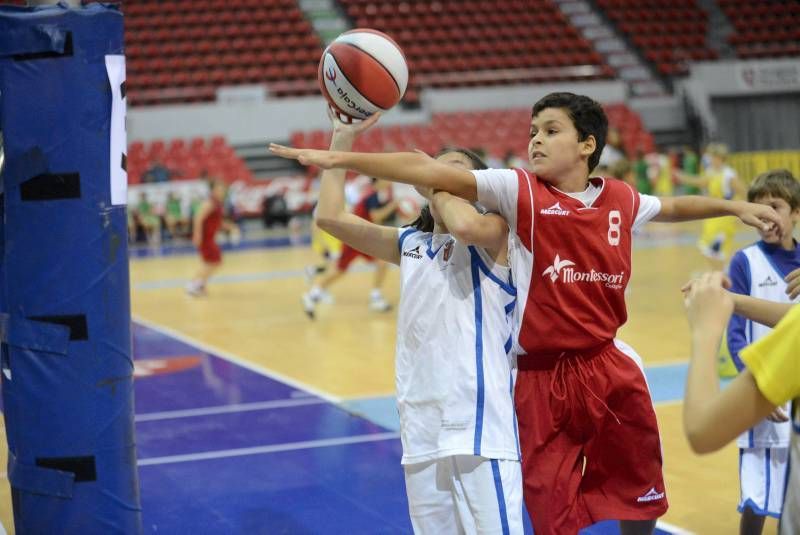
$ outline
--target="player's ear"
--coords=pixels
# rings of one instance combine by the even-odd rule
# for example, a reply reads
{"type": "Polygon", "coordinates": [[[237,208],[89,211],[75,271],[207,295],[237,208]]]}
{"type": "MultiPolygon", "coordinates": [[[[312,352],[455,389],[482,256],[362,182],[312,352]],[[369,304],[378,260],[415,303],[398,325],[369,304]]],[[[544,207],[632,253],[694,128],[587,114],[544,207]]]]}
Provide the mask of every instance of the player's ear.
{"type": "Polygon", "coordinates": [[[581,154],[590,157],[595,151],[597,145],[595,137],[593,135],[589,135],[581,142],[581,154]]]}

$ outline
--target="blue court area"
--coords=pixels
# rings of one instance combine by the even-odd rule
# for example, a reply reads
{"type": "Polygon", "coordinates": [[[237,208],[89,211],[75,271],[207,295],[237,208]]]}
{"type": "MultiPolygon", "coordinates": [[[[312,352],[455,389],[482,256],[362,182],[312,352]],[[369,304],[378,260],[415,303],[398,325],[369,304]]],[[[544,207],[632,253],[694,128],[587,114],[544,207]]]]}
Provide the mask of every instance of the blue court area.
{"type": "MultiPolygon", "coordinates": [[[[176,339],[156,329],[134,323],[133,344],[136,363],[136,431],[144,526],[146,533],[351,534],[411,533],[400,458],[401,447],[397,432],[390,424],[380,425],[328,401],[176,339]]],[[[583,531],[594,535],[619,533],[614,522],[605,522],[583,531]]],[[[658,534],[676,533],[659,528],[658,534]]]]}

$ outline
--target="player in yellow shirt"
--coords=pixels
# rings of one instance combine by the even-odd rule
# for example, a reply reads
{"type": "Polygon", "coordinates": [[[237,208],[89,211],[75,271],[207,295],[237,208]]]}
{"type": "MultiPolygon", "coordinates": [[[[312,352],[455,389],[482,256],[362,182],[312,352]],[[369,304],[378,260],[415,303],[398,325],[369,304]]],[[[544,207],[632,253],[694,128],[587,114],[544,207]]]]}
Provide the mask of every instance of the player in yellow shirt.
{"type": "MultiPolygon", "coordinates": [[[[741,199],[745,197],[745,188],[734,170],[725,163],[729,149],[723,144],[710,144],[705,151],[709,158],[709,163],[702,174],[698,177],[682,173],[676,173],[680,182],[690,185],[704,188],[708,196],[721,199],[741,199]]],[[[733,239],[737,229],[736,219],[729,217],[721,217],[705,220],[698,244],[701,251],[707,258],[712,270],[722,270],[734,251],[733,239]]]]}
{"type": "MultiPolygon", "coordinates": [[[[800,432],[800,307],[765,301],[746,296],[733,295],[724,290],[724,276],[720,273],[710,273],[684,287],[686,308],[692,334],[692,359],[687,380],[683,415],[685,432],[692,448],[700,454],[715,451],[773,412],[775,408],[792,399],[792,439],[789,473],[780,528],[780,535],[795,535],[800,533],[800,432]],[[739,354],[748,368],[720,393],[716,373],[715,359],[721,336],[735,308],[736,313],[770,326],[777,322],[774,331],[742,350],[739,354]]],[[[795,282],[800,276],[799,269],[787,275],[787,283],[795,282]]]]}

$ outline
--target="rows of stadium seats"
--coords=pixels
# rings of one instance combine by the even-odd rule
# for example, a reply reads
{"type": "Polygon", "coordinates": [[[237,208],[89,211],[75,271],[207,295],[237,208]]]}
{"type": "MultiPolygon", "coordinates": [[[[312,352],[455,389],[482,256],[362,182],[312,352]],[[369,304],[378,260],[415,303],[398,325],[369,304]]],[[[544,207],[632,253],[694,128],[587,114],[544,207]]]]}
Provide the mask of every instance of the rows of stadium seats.
{"type": "Polygon", "coordinates": [[[223,10],[214,0],[182,0],[167,2],[143,0],[124,3],[129,96],[133,105],[214,100],[217,86],[266,83],[275,96],[312,94],[318,92],[315,82],[317,63],[322,51],[322,43],[300,9],[296,0],[226,0],[223,10]]]}
{"type": "Polygon", "coordinates": [[[445,87],[499,83],[604,78],[613,77],[614,72],[586,39],[582,37],[551,0],[522,1],[518,0],[500,0],[490,3],[475,0],[431,2],[398,2],[394,0],[339,0],[356,26],[374,28],[390,34],[404,50],[412,73],[412,86],[445,87]],[[558,67],[588,65],[598,67],[587,75],[559,72],[558,67]],[[519,69],[518,79],[503,79],[508,73],[499,74],[493,79],[490,71],[519,69]],[[476,71],[485,73],[479,78],[468,76],[476,71]]]}
{"type": "MultiPolygon", "coordinates": [[[[373,151],[421,149],[430,154],[434,154],[446,145],[483,148],[487,153],[500,158],[512,153],[526,160],[530,125],[530,107],[511,110],[494,110],[478,112],[441,113],[433,115],[430,124],[379,127],[371,129],[356,140],[354,150],[373,151]]],[[[639,149],[646,153],[655,150],[652,136],[644,127],[638,114],[624,104],[612,104],[605,106],[610,125],[618,130],[626,153],[632,157],[639,149]]],[[[324,129],[307,132],[293,132],[290,143],[297,148],[328,148],[330,141],[330,132],[324,129]]]]}
{"type": "Polygon", "coordinates": [[[251,181],[252,173],[223,137],[217,136],[209,139],[195,138],[189,140],[175,139],[169,141],[157,140],[148,143],[136,142],[130,144],[127,156],[127,168],[129,183],[134,184],[140,183],[146,172],[155,164],[162,165],[174,174],[174,179],[195,179],[202,176],[219,177],[229,182],[237,180],[251,181]]]}
{"type": "Polygon", "coordinates": [[[719,5],[735,28],[728,40],[734,47],[739,58],[754,58],[792,56],[800,55],[800,3],[794,0],[784,1],[775,0],[767,2],[747,3],[736,0],[718,0],[719,5]]]}
{"type": "Polygon", "coordinates": [[[688,73],[688,62],[695,60],[711,60],[717,58],[717,53],[706,46],[707,13],[698,6],[695,0],[596,0],[597,5],[602,9],[619,30],[629,38],[632,44],[641,50],[647,60],[652,62],[661,74],[668,76],[684,75],[688,73]]]}

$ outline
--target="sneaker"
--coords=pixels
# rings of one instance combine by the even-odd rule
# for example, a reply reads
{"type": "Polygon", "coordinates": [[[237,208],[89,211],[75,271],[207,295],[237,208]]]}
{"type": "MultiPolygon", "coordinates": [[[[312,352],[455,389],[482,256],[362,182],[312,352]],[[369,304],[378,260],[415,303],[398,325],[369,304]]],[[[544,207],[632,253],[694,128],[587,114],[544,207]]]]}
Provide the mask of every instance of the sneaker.
{"type": "Polygon", "coordinates": [[[377,312],[387,312],[392,309],[392,305],[385,300],[381,297],[382,298],[374,298],[370,300],[370,310],[377,312]]]}
{"type": "Polygon", "coordinates": [[[204,287],[194,282],[190,282],[186,287],[186,293],[193,297],[202,297],[208,295],[204,287]]]}
{"type": "Polygon", "coordinates": [[[316,298],[317,301],[327,305],[331,305],[335,303],[335,298],[328,292],[322,289],[316,298]]]}
{"type": "Polygon", "coordinates": [[[316,300],[312,297],[310,293],[304,293],[302,296],[302,301],[304,310],[307,316],[311,319],[315,319],[315,310],[316,300]]]}

